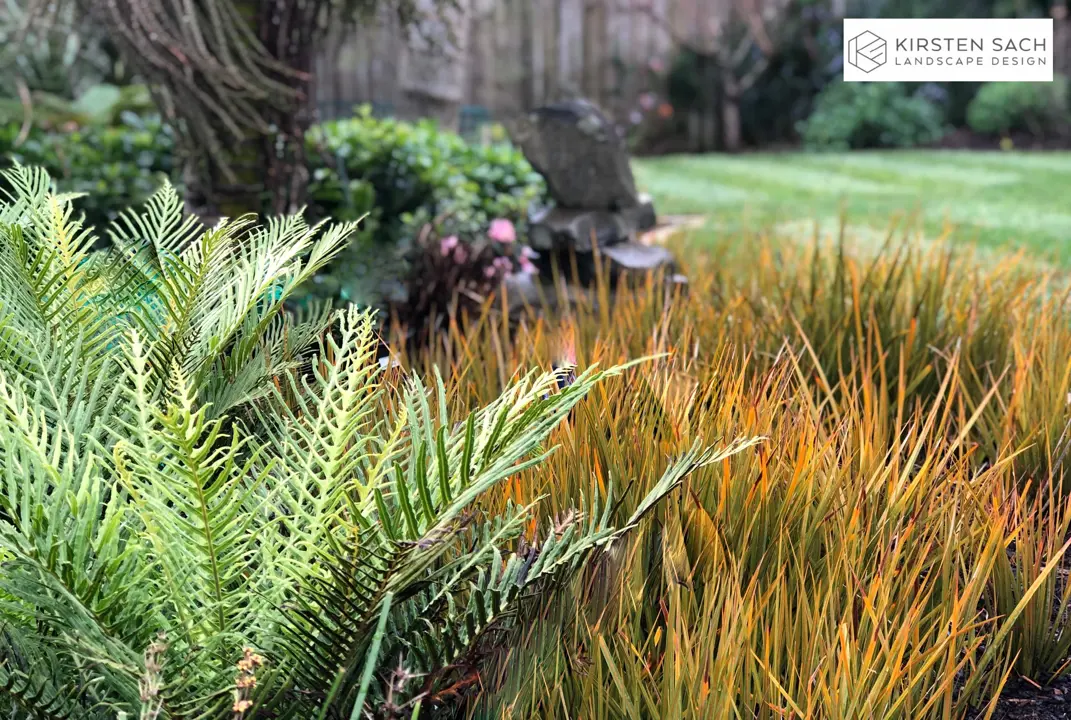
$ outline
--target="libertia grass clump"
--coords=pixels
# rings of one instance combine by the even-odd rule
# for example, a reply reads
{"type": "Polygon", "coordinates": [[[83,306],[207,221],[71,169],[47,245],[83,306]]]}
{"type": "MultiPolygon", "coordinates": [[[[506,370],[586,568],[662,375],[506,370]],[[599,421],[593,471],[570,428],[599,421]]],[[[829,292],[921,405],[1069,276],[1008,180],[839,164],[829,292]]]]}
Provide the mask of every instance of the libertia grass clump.
{"type": "Polygon", "coordinates": [[[610,485],[629,488],[614,512],[625,518],[669,459],[699,439],[742,435],[767,438],[758,447],[691,474],[680,492],[658,507],[651,523],[568,589],[572,601],[550,607],[467,706],[469,718],[959,718],[991,716],[1003,687],[1022,678],[1043,687],[1069,671],[1071,592],[1066,559],[1071,518],[1066,465],[1071,433],[1071,329],[1065,277],[1040,274],[1015,257],[993,264],[944,249],[918,250],[897,240],[875,255],[855,255],[843,245],[774,246],[758,233],[724,238],[691,237],[679,249],[691,281],[688,292],[671,294],[654,278],[612,299],[601,289],[562,317],[528,316],[512,331],[491,302],[481,315],[457,321],[448,339],[402,361],[414,369],[440,368],[457,392],[450,400],[460,409],[494,396],[519,369],[535,361],[549,368],[573,342],[579,366],[659,355],[598,387],[550,437],[562,449],[547,462],[500,486],[483,501],[492,509],[536,500],[548,518],[565,512],[574,498],[596,496],[610,485]]]}

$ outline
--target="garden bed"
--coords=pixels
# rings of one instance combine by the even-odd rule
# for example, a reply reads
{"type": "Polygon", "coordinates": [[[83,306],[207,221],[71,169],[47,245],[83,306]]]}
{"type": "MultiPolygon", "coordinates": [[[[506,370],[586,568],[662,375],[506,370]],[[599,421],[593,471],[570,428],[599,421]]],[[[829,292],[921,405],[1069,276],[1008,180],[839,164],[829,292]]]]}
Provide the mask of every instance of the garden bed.
{"type": "Polygon", "coordinates": [[[677,216],[666,216],[659,218],[658,223],[654,228],[643,233],[639,237],[639,242],[646,245],[659,245],[664,244],[671,239],[689,230],[701,228],[708,219],[703,215],[679,215],[677,216]]]}
{"type": "MultiPolygon", "coordinates": [[[[1045,688],[1024,680],[1011,681],[1002,694],[991,720],[1071,720],[1071,677],[1065,677],[1045,688]]],[[[985,712],[979,712],[977,719],[985,718],[985,712]]]]}
{"type": "MultiPolygon", "coordinates": [[[[948,133],[929,147],[944,149],[975,150],[991,151],[1003,149],[1001,136],[979,133],[962,127],[948,133]]],[[[1071,149],[1071,137],[1059,138],[1039,138],[1028,133],[1012,133],[1009,137],[1011,141],[1011,148],[1018,150],[1049,151],[1071,149]]]]}

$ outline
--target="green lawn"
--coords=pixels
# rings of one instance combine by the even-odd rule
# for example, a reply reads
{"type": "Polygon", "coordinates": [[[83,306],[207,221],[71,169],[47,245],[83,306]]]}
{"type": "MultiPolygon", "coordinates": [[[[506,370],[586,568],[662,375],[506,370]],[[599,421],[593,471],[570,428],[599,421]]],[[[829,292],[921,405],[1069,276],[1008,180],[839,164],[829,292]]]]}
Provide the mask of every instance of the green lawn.
{"type": "Polygon", "coordinates": [[[950,151],[883,152],[676,156],[637,160],[634,165],[639,185],[654,196],[659,214],[704,213],[724,227],[775,226],[783,230],[810,230],[817,220],[824,231],[836,227],[842,211],[856,234],[870,227],[880,237],[898,216],[934,239],[949,222],[958,241],[973,241],[984,247],[1020,247],[1056,263],[1071,263],[1071,153],[968,152],[950,151]]]}

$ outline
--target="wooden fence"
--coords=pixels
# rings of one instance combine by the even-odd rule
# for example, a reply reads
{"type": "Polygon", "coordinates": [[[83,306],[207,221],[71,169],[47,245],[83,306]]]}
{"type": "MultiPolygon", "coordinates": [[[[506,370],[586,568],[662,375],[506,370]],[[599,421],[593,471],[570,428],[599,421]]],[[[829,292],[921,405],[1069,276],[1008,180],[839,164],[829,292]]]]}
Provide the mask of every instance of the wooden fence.
{"type": "MultiPolygon", "coordinates": [[[[388,16],[360,29],[342,30],[329,38],[316,62],[316,97],[321,119],[347,115],[356,104],[369,103],[383,112],[403,117],[434,116],[449,125],[464,127],[496,115],[527,109],[577,93],[591,99],[623,121],[636,109],[637,98],[652,82],[652,71],[669,66],[682,38],[692,45],[707,46],[737,0],[470,0],[461,3],[462,13],[445,21],[454,42],[448,53],[441,50],[421,56],[421,41],[402,31],[388,16]]],[[[694,122],[714,124],[714,118],[693,118],[694,122]]],[[[444,33],[441,26],[419,37],[444,33]]]]}

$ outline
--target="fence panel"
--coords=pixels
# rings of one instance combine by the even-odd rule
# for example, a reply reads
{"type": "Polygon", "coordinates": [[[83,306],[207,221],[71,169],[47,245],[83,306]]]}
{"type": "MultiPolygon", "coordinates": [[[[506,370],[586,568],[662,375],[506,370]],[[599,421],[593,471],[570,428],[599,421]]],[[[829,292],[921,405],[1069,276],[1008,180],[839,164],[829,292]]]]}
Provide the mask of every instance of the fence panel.
{"type": "MultiPolygon", "coordinates": [[[[407,74],[414,64],[406,59],[412,42],[388,14],[362,28],[340,29],[328,38],[316,64],[316,100],[321,120],[345,116],[358,104],[370,103],[377,112],[410,118],[432,116],[453,127],[468,127],[484,119],[520,111],[569,96],[582,95],[593,100],[619,120],[626,120],[658,63],[668,68],[681,41],[707,47],[720,18],[728,17],[733,0],[468,0],[457,28],[462,41],[453,58],[445,52],[443,63],[454,63],[459,91],[455,99],[422,92],[407,74]]],[[[716,117],[693,117],[688,119],[698,144],[707,146],[716,117]]]]}

